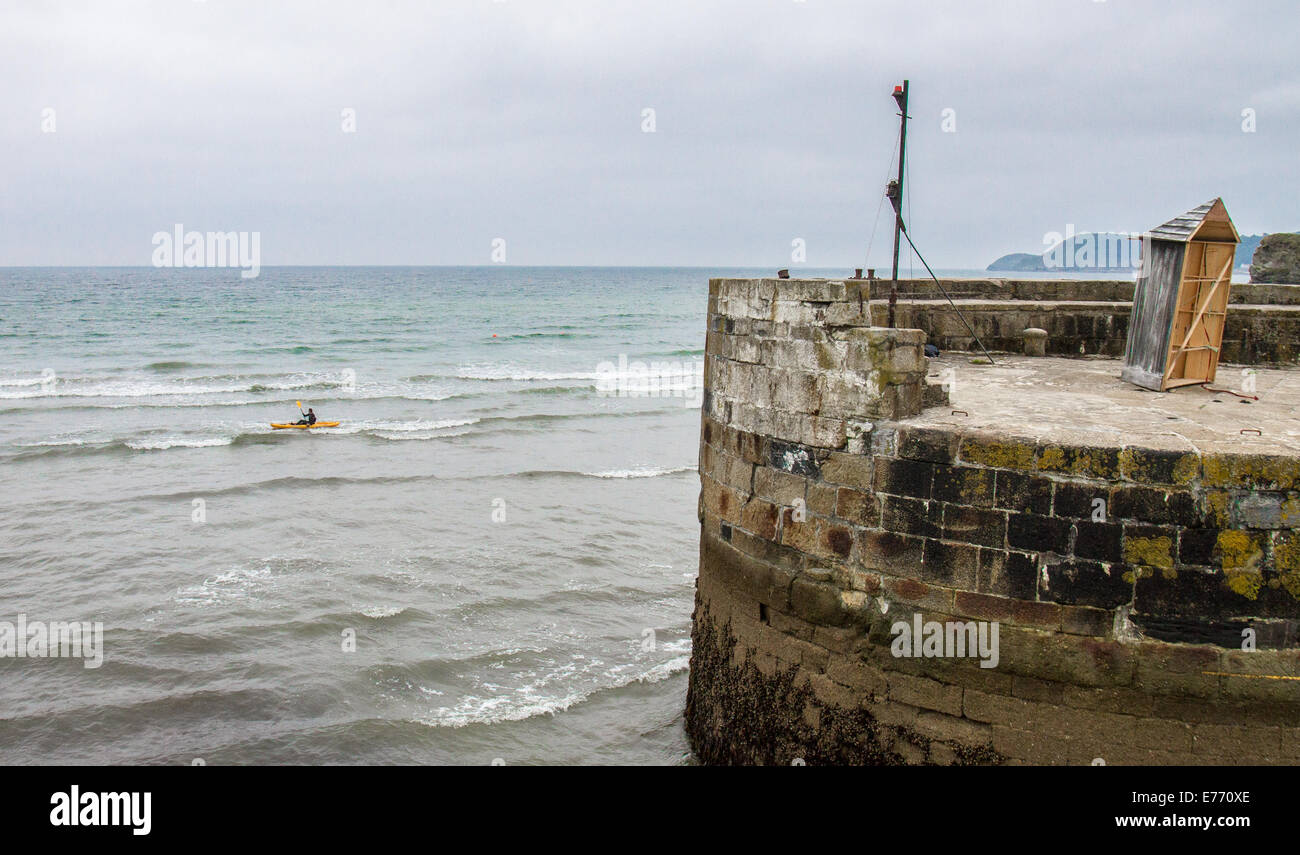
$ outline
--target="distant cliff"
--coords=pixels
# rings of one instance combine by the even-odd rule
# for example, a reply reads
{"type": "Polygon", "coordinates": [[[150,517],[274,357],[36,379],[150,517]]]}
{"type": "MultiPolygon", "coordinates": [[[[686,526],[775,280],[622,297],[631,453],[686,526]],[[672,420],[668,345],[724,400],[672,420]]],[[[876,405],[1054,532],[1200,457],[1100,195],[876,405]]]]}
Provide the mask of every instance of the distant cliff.
{"type": "Polygon", "coordinates": [[[1258,283],[1300,283],[1300,234],[1290,233],[1275,233],[1266,236],[1258,245],[1251,262],[1251,281],[1258,283]]]}
{"type": "MultiPolygon", "coordinates": [[[[1129,236],[1115,233],[1084,233],[1073,235],[1042,254],[1024,253],[1013,253],[1002,256],[989,265],[987,271],[1027,272],[1053,270],[1065,272],[1136,270],[1139,254],[1137,241],[1130,241],[1129,236]]],[[[1235,266],[1241,268],[1250,264],[1263,235],[1243,235],[1237,247],[1235,266]]],[[[1277,280],[1255,280],[1260,281],[1281,281],[1277,280]]]]}
{"type": "Polygon", "coordinates": [[[1012,253],[1001,257],[985,268],[989,271],[1043,271],[1047,269],[1044,261],[1043,256],[1026,253],[1012,253]]]}

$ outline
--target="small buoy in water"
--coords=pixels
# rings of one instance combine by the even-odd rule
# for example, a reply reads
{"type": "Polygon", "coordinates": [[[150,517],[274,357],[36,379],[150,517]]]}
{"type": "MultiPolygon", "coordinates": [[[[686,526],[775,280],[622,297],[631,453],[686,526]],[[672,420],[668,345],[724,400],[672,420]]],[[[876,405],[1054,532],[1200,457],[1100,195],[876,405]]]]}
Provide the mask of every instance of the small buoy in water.
{"type": "Polygon", "coordinates": [[[492,337],[495,338],[497,337],[497,334],[492,334],[492,337]]]}

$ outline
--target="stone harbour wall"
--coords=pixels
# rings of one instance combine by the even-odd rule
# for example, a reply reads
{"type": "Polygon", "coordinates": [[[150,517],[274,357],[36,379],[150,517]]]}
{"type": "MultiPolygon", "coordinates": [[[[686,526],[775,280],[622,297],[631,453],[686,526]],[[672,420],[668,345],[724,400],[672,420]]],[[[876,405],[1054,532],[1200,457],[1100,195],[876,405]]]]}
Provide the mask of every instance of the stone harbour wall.
{"type": "Polygon", "coordinates": [[[1300,763],[1300,459],[1257,455],[1178,453],[1140,447],[1088,447],[978,431],[908,425],[920,408],[945,404],[943,390],[927,384],[922,332],[869,327],[877,308],[860,282],[712,279],[699,462],[701,543],[686,721],[696,754],[708,763],[1191,764],[1300,763]],[[998,623],[997,667],[981,667],[978,657],[896,657],[893,624],[924,620],[998,623]],[[1242,650],[1242,630],[1253,633],[1258,650],[1242,650]]]}
{"type": "MultiPolygon", "coordinates": [[[[962,313],[985,347],[992,351],[1020,352],[1022,330],[1032,327],[1046,330],[1048,354],[1123,356],[1134,288],[1132,282],[1057,280],[941,280],[945,292],[959,303],[962,313]]],[[[1286,365],[1300,363],[1300,285],[1233,284],[1220,359],[1226,363],[1286,365]]],[[[977,350],[969,329],[932,280],[908,280],[899,282],[899,301],[895,311],[895,326],[920,329],[941,350],[977,350]]],[[[877,279],[859,284],[850,279],[850,285],[866,290],[872,303],[872,322],[882,326],[887,324],[890,282],[877,279]]]]}

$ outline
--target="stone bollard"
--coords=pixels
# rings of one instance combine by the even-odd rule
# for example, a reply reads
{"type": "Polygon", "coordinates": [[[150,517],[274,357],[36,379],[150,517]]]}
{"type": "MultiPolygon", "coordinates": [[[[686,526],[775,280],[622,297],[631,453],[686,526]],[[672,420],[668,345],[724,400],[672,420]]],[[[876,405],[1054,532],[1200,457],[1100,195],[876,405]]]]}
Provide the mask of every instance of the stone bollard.
{"type": "Polygon", "coordinates": [[[1027,328],[1022,332],[1024,352],[1026,356],[1045,356],[1046,350],[1047,331],[1039,328],[1027,328]]]}

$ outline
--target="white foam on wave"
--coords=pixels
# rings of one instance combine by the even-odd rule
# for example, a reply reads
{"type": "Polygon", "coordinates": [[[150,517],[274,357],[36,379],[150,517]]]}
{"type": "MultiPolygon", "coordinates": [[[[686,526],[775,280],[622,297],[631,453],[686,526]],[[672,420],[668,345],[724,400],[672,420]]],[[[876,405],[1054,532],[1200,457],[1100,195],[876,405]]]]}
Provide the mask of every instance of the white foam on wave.
{"type": "Polygon", "coordinates": [[[442,429],[432,432],[414,432],[400,433],[372,432],[370,435],[376,438],[392,441],[417,441],[439,439],[446,439],[471,433],[471,429],[467,427],[459,429],[442,429]]]}
{"type": "Polygon", "coordinates": [[[454,707],[441,707],[415,720],[419,723],[435,727],[460,727],[476,724],[493,724],[505,721],[519,721],[541,715],[552,715],[584,702],[597,692],[621,688],[637,683],[658,683],[689,668],[689,652],[645,669],[640,663],[634,662],[612,667],[597,677],[595,684],[582,688],[571,688],[560,694],[548,696],[543,690],[553,683],[572,686],[574,675],[582,676],[594,666],[601,666],[601,660],[565,663],[538,679],[512,690],[495,684],[481,683],[480,688],[505,690],[501,695],[463,697],[454,707]]]}
{"type": "Polygon", "coordinates": [[[61,439],[23,443],[15,443],[15,447],[26,448],[54,447],[75,446],[81,446],[92,443],[103,441],[104,440],[78,439],[61,439]]]}
{"type": "Polygon", "coordinates": [[[42,383],[47,382],[47,378],[38,376],[39,377],[0,377],[0,387],[10,386],[15,387],[28,387],[41,385],[42,383]]]}
{"type": "Polygon", "coordinates": [[[29,378],[0,383],[0,399],[67,398],[161,398],[226,394],[350,388],[354,385],[353,379],[337,374],[301,374],[278,378],[230,376],[177,377],[161,381],[155,378],[117,379],[106,377],[72,377],[36,378],[34,382],[29,378]]]}
{"type": "Polygon", "coordinates": [[[198,448],[219,447],[231,445],[234,441],[234,437],[210,437],[204,438],[170,437],[151,440],[128,441],[125,445],[135,450],[163,450],[171,448],[198,448]]]}
{"type": "Polygon", "coordinates": [[[178,590],[174,598],[175,603],[187,605],[219,605],[233,601],[255,599],[257,595],[266,591],[272,582],[273,573],[268,566],[259,567],[241,567],[213,576],[205,578],[202,583],[178,590]]]}
{"type": "Polygon", "coordinates": [[[396,606],[371,606],[360,610],[360,612],[363,616],[374,619],[379,619],[396,616],[406,611],[406,607],[396,606]]]}
{"type": "Polygon", "coordinates": [[[696,471],[696,466],[681,466],[668,468],[645,467],[630,469],[620,469],[595,472],[586,472],[582,474],[592,477],[611,479],[646,478],[696,471]]]}
{"type": "Polygon", "coordinates": [[[350,423],[346,421],[338,428],[325,429],[330,433],[351,435],[360,433],[389,434],[397,435],[423,432],[442,431],[447,429],[471,426],[479,422],[479,418],[469,418],[465,419],[452,419],[432,420],[420,419],[409,421],[379,420],[364,420],[350,423]]]}
{"type": "Polygon", "coordinates": [[[525,382],[548,381],[590,381],[599,379],[597,372],[560,372],[542,371],[512,366],[489,365],[477,366],[461,366],[456,375],[457,379],[488,381],[514,381],[525,382]]]}
{"type": "Polygon", "coordinates": [[[178,437],[165,437],[156,439],[126,441],[126,446],[134,450],[164,450],[172,448],[201,448],[227,446],[233,443],[234,437],[216,437],[200,438],[178,437]]]}

